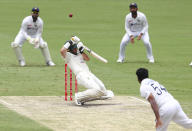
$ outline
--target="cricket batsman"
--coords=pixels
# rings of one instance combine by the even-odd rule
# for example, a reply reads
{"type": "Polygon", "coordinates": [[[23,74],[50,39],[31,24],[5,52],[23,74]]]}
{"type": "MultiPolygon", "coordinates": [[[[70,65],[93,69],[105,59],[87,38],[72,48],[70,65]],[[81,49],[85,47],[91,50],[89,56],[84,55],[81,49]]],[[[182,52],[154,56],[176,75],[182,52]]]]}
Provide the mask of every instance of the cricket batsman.
{"type": "Polygon", "coordinates": [[[66,62],[68,66],[76,76],[77,82],[79,85],[83,86],[88,89],[82,92],[79,92],[75,94],[75,101],[76,105],[82,105],[86,102],[96,100],[100,100],[109,99],[113,97],[114,95],[112,91],[108,90],[106,90],[105,86],[102,81],[97,78],[89,69],[85,61],[89,61],[90,59],[86,53],[84,51],[85,48],[83,44],[77,36],[73,36],[69,41],[67,41],[61,49],[60,52],[62,56],[65,60],[65,64],[66,62]]]}
{"type": "Polygon", "coordinates": [[[15,39],[14,42],[11,43],[11,46],[13,49],[19,62],[20,66],[24,66],[26,65],[25,60],[22,53],[22,47],[23,43],[27,40],[28,42],[34,46],[34,48],[39,48],[41,51],[45,59],[47,66],[55,66],[55,65],[52,61],[48,47],[47,42],[46,42],[42,39],[43,25],[43,21],[39,16],[39,8],[35,7],[36,8],[32,8],[32,11],[31,16],[28,16],[23,19],[20,30],[15,39]]]}
{"type": "Polygon", "coordinates": [[[125,47],[131,42],[133,45],[134,41],[134,40],[137,36],[137,40],[142,40],[146,48],[147,56],[148,59],[150,63],[155,63],[152,51],[152,47],[150,42],[149,40],[148,27],[148,23],[145,14],[136,10],[138,10],[138,7],[136,3],[132,3],[129,5],[130,13],[126,16],[125,21],[125,27],[126,33],[123,37],[121,41],[119,55],[119,57],[117,61],[119,63],[123,63],[125,59],[125,47]]]}

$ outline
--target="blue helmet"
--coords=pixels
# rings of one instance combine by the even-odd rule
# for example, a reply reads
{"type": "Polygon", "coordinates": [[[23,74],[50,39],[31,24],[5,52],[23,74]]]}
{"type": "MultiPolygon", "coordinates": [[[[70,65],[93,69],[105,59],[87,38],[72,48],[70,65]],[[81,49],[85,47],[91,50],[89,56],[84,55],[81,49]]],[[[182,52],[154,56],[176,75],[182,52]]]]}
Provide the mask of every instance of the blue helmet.
{"type": "Polygon", "coordinates": [[[33,9],[32,7],[32,12],[34,12],[38,13],[39,12],[39,8],[38,7],[34,7],[33,9]]]}
{"type": "Polygon", "coordinates": [[[133,7],[138,8],[137,4],[135,3],[131,3],[129,6],[129,8],[133,7]]]}

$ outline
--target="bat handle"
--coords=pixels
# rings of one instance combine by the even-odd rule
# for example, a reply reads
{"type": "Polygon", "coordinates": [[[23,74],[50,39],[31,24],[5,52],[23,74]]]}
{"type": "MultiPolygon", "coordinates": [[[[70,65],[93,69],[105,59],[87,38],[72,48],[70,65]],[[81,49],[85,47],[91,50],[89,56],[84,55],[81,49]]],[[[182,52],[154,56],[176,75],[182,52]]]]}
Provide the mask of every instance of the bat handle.
{"type": "Polygon", "coordinates": [[[85,49],[90,53],[91,53],[91,49],[87,48],[89,47],[84,46],[85,49]]]}

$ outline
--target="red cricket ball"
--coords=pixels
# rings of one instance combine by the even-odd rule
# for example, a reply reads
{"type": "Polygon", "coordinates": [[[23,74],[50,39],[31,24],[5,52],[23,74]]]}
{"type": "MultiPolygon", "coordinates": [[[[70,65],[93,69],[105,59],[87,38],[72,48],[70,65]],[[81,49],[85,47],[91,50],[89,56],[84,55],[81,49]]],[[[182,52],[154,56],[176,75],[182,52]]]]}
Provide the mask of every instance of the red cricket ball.
{"type": "Polygon", "coordinates": [[[69,15],[70,19],[73,15],[71,12],[69,15]]]}

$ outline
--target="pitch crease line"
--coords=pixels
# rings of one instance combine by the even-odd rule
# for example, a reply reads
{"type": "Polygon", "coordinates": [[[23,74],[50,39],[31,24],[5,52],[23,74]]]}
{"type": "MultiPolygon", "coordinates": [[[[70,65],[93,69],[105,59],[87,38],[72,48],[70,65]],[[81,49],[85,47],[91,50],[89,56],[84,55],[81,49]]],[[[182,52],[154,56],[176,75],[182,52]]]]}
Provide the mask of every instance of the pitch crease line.
{"type": "Polygon", "coordinates": [[[142,102],[143,103],[147,105],[149,105],[149,103],[136,97],[130,96],[129,95],[130,98],[135,99],[142,102]]]}
{"type": "Polygon", "coordinates": [[[0,99],[0,103],[7,106],[11,106],[13,104],[8,103],[5,101],[0,99]]]}

